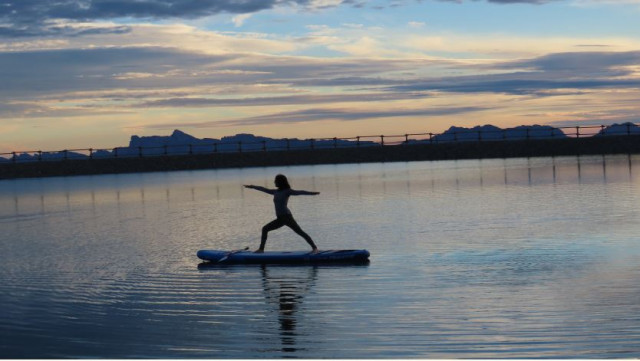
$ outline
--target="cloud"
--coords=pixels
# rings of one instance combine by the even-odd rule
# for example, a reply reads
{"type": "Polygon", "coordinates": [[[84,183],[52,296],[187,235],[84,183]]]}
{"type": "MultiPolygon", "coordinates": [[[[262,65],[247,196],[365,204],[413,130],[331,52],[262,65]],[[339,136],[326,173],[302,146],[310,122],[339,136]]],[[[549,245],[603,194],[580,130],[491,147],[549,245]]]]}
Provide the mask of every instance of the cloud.
{"type": "Polygon", "coordinates": [[[620,70],[624,67],[640,64],[640,51],[631,51],[627,52],[574,52],[550,54],[532,59],[515,61],[500,65],[503,69],[510,66],[517,68],[529,68],[540,71],[551,72],[571,72],[577,75],[582,74],[591,78],[595,76],[618,76],[627,75],[628,71],[620,70]]]}
{"type": "Polygon", "coordinates": [[[487,1],[491,3],[506,4],[544,4],[549,3],[555,1],[563,1],[561,0],[489,0],[487,1]]]}
{"type": "MultiPolygon", "coordinates": [[[[541,96],[554,95],[553,90],[570,89],[599,89],[606,88],[610,89],[633,88],[640,88],[640,79],[636,80],[558,80],[532,79],[520,78],[516,75],[513,75],[504,80],[496,79],[462,82],[455,85],[443,86],[438,90],[456,92],[477,93],[481,92],[514,94],[517,95],[543,95],[541,96]]],[[[565,93],[558,93],[561,95],[565,93]]]]}
{"type": "Polygon", "coordinates": [[[426,98],[429,94],[421,93],[390,93],[380,92],[378,93],[360,93],[325,95],[296,95],[271,97],[267,96],[257,97],[229,98],[200,98],[189,97],[171,98],[146,102],[134,105],[134,107],[141,108],[164,107],[168,108],[183,107],[210,107],[263,106],[295,105],[312,104],[330,104],[352,102],[376,102],[426,98]]]}
{"type": "Polygon", "coordinates": [[[247,86],[265,86],[286,84],[287,93],[297,92],[297,86],[312,87],[339,84],[343,86],[380,85],[397,84],[392,80],[379,78],[384,72],[401,70],[417,65],[411,61],[375,59],[322,59],[239,53],[214,54],[171,48],[145,46],[147,47],[117,47],[0,52],[0,67],[3,71],[2,76],[3,85],[0,89],[0,99],[32,100],[43,97],[59,96],[62,100],[67,93],[104,91],[125,89],[130,92],[187,88],[191,89],[221,87],[240,87],[244,91],[247,86]]]}
{"type": "MultiPolygon", "coordinates": [[[[21,22],[41,21],[48,19],[67,19],[83,21],[101,19],[126,18],[194,18],[212,15],[224,12],[239,14],[250,13],[273,8],[283,3],[283,0],[200,0],[196,1],[174,0],[143,0],[139,1],[123,0],[60,0],[56,1],[42,0],[1,0],[0,5],[0,16],[11,17],[21,22]]],[[[290,0],[291,3],[307,4],[308,0],[290,0]]]]}
{"type": "MultiPolygon", "coordinates": [[[[485,0],[490,3],[503,4],[533,4],[537,5],[551,3],[551,2],[566,1],[564,0],[485,0]]],[[[461,0],[443,0],[446,1],[454,1],[458,2],[461,0]]]]}
{"type": "Polygon", "coordinates": [[[485,93],[551,97],[604,89],[625,90],[640,88],[640,52],[605,52],[557,53],[528,59],[479,64],[438,60],[359,59],[320,59],[308,57],[276,56],[237,53],[215,54],[160,47],[115,47],[0,53],[0,69],[4,69],[0,94],[3,104],[23,104],[24,109],[7,110],[4,114],[27,117],[49,111],[54,114],[109,111],[109,106],[134,111],[147,108],[210,108],[258,106],[266,107],[296,105],[408,101],[439,97],[438,92],[466,94],[485,93]],[[42,101],[59,103],[55,107],[43,108],[42,101]],[[450,69],[449,73],[470,75],[442,76],[445,67],[450,69]],[[431,67],[435,69],[432,76],[425,75],[431,67]]]}
{"type": "Polygon", "coordinates": [[[640,49],[640,42],[631,37],[591,37],[545,36],[513,35],[486,33],[474,34],[437,33],[422,34],[413,32],[397,39],[391,39],[387,42],[404,49],[423,52],[427,54],[440,53],[465,54],[467,57],[497,59],[531,58],[542,54],[590,51],[601,49],[616,51],[627,51],[640,49]]]}
{"type": "MultiPolygon", "coordinates": [[[[239,27],[249,14],[284,7],[289,7],[309,12],[346,5],[356,8],[370,7],[376,9],[382,9],[390,7],[399,7],[409,3],[421,2],[423,0],[390,1],[358,0],[183,0],[61,0],[54,1],[45,0],[0,0],[0,37],[15,37],[57,35],[64,31],[73,31],[78,29],[54,27],[50,23],[62,20],[77,22],[88,22],[118,19],[196,19],[225,13],[238,14],[233,21],[239,27]]],[[[543,4],[561,0],[482,0],[490,3],[501,4],[543,4]]],[[[438,0],[442,1],[462,3],[464,0],[438,0]]]]}
{"type": "MultiPolygon", "coordinates": [[[[527,4],[540,5],[555,2],[561,2],[567,0],[483,0],[489,3],[502,4],[500,5],[511,4],[527,4]]],[[[465,2],[465,0],[440,0],[438,1],[461,3],[465,2]]],[[[480,1],[478,0],[466,0],[469,1],[480,1]]]]}
{"type": "Polygon", "coordinates": [[[3,85],[0,89],[0,98],[7,99],[26,97],[35,97],[48,94],[74,91],[128,88],[133,90],[143,88],[156,88],[166,86],[175,87],[197,83],[198,76],[187,69],[196,69],[227,60],[227,56],[208,55],[168,48],[150,47],[71,49],[47,51],[33,51],[0,53],[0,69],[3,69],[2,78],[3,85]],[[142,78],[126,77],[125,74],[148,74],[142,78]],[[172,80],[167,83],[167,77],[172,80]]]}
{"type": "Polygon", "coordinates": [[[640,5],[640,0],[573,0],[573,4],[577,6],[586,6],[619,5],[640,5]]]}
{"type": "Polygon", "coordinates": [[[104,109],[92,107],[80,106],[69,106],[69,107],[43,102],[22,103],[18,102],[16,103],[0,103],[0,116],[4,118],[24,119],[33,118],[64,118],[84,116],[92,116],[122,114],[131,113],[130,111],[114,108],[108,108],[104,109]]]}
{"type": "Polygon", "coordinates": [[[127,111],[142,114],[146,109],[159,108],[171,109],[298,105],[368,102],[385,102],[422,99],[430,95],[425,93],[379,91],[376,87],[398,84],[396,80],[378,77],[386,72],[405,69],[415,63],[395,60],[342,59],[322,59],[238,53],[214,54],[170,48],[145,46],[147,47],[117,47],[0,52],[0,63],[3,85],[0,89],[0,108],[0,113],[8,118],[56,117],[127,111]],[[327,79],[334,79],[338,92],[330,94],[323,90],[325,85],[333,86],[327,79]]]}
{"type": "Polygon", "coordinates": [[[459,93],[500,93],[516,95],[536,95],[540,96],[563,95],[568,93],[563,92],[557,93],[553,90],[574,89],[635,89],[640,88],[640,79],[575,79],[565,78],[553,79],[542,74],[516,73],[509,74],[456,77],[420,82],[392,87],[389,91],[435,91],[459,93]]]}
{"type": "MultiPolygon", "coordinates": [[[[9,37],[23,36],[54,35],[65,29],[52,27],[50,23],[60,20],[67,20],[77,22],[88,22],[102,20],[129,18],[140,19],[195,19],[223,13],[242,14],[249,14],[286,5],[312,6],[318,1],[306,0],[202,0],[195,1],[177,0],[60,0],[56,1],[42,0],[0,0],[0,32],[0,36],[9,37]]],[[[338,0],[336,6],[343,2],[338,0]]]]}
{"type": "Polygon", "coordinates": [[[640,51],[632,52],[592,52],[551,54],[531,59],[491,64],[488,68],[501,71],[496,74],[477,75],[437,78],[426,79],[391,87],[390,91],[438,91],[464,93],[502,93],[520,95],[539,95],[544,96],[553,95],[555,90],[570,89],[584,90],[593,89],[635,89],[640,88],[640,79],[637,75],[637,66],[640,62],[640,51]],[[525,69],[529,71],[520,71],[525,69]]]}
{"type": "MultiPolygon", "coordinates": [[[[260,116],[227,120],[187,123],[180,123],[179,126],[186,127],[200,128],[230,126],[247,126],[280,124],[303,123],[322,121],[353,121],[377,118],[427,117],[434,116],[442,116],[484,111],[491,108],[488,107],[463,106],[465,107],[435,107],[419,109],[396,109],[374,110],[357,110],[346,108],[314,108],[288,112],[277,113],[260,116]]],[[[171,128],[179,125],[167,124],[157,124],[149,127],[153,128],[171,128]]]]}
{"type": "Polygon", "coordinates": [[[241,15],[234,16],[232,19],[233,22],[236,27],[240,27],[243,26],[244,22],[249,19],[252,15],[253,14],[239,14],[241,15]]]}

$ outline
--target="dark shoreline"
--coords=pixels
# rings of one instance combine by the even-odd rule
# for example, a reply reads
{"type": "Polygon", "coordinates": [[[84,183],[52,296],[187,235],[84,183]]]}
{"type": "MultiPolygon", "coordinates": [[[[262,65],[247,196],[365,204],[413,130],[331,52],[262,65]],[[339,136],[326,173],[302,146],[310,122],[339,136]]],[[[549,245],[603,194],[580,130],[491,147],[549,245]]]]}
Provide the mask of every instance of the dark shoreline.
{"type": "Polygon", "coordinates": [[[19,163],[0,163],[0,179],[7,179],[64,176],[128,173],[212,169],[301,165],[388,162],[467,159],[508,158],[608,154],[633,154],[640,153],[640,135],[628,135],[557,139],[504,141],[454,142],[435,144],[392,145],[369,147],[356,147],[329,149],[314,149],[279,151],[262,151],[235,153],[223,153],[144,157],[92,159],[51,161],[40,161],[19,163]]]}

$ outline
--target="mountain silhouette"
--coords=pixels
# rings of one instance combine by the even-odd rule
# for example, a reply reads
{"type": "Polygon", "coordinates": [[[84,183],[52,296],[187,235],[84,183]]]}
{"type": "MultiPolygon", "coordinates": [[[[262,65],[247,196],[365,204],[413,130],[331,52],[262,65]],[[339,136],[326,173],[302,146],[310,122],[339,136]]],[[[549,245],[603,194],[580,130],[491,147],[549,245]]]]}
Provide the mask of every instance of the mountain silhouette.
{"type": "Polygon", "coordinates": [[[640,134],[640,127],[635,124],[630,122],[625,122],[627,123],[617,124],[617,123],[607,127],[605,127],[599,132],[594,136],[612,136],[629,135],[633,135],[640,134]]]}
{"type": "Polygon", "coordinates": [[[538,139],[560,139],[567,138],[567,135],[559,129],[549,126],[534,125],[530,126],[521,126],[503,129],[492,125],[485,125],[471,128],[464,128],[452,126],[448,130],[441,134],[433,137],[432,140],[438,142],[465,141],[511,140],[538,139]]]}
{"type": "MultiPolygon", "coordinates": [[[[231,152],[272,151],[277,151],[301,149],[319,149],[353,147],[380,146],[378,142],[364,140],[344,139],[311,139],[283,138],[277,139],[245,133],[222,137],[221,139],[209,138],[200,139],[177,129],[168,136],[131,136],[128,146],[109,149],[93,150],[91,154],[92,158],[106,158],[163,155],[205,154],[231,152]]],[[[562,130],[549,126],[534,125],[530,126],[521,126],[503,129],[492,125],[485,125],[469,128],[452,126],[444,132],[423,140],[409,140],[403,144],[419,144],[427,142],[439,143],[448,142],[551,139],[563,139],[568,137],[562,130]]],[[[52,152],[33,152],[17,154],[9,159],[0,157],[0,162],[19,162],[49,160],[76,159],[86,159],[90,156],[83,153],[68,151],[54,151],[52,152]]],[[[615,136],[640,134],[640,127],[633,123],[623,123],[604,127],[596,136],[615,136]]]]}

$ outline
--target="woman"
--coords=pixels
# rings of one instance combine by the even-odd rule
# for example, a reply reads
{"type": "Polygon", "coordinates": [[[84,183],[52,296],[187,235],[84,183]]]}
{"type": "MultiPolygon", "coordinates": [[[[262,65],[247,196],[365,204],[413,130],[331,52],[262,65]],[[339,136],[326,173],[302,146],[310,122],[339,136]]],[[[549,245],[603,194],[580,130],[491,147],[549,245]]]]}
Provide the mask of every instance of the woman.
{"type": "Polygon", "coordinates": [[[274,195],[273,199],[277,218],[263,227],[260,246],[256,253],[263,253],[267,238],[269,232],[286,225],[299,235],[305,239],[312,248],[312,253],[317,253],[318,249],[309,235],[302,230],[293,217],[291,212],[287,206],[288,200],[291,195],[317,195],[321,193],[301,190],[292,190],[285,175],[279,174],[275,178],[274,182],[277,189],[269,189],[264,187],[252,185],[244,185],[244,187],[257,190],[274,195]]]}

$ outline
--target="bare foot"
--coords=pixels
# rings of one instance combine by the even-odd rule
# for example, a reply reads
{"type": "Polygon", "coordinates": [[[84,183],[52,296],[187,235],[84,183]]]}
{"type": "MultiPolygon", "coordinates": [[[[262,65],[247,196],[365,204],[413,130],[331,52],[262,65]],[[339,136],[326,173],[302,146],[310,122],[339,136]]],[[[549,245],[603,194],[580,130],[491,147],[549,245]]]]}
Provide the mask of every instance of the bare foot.
{"type": "Polygon", "coordinates": [[[264,250],[260,249],[259,249],[255,251],[253,252],[255,253],[264,253],[264,250]]]}
{"type": "Polygon", "coordinates": [[[317,249],[313,249],[310,253],[312,254],[316,254],[320,252],[319,249],[315,248],[317,249]]]}

